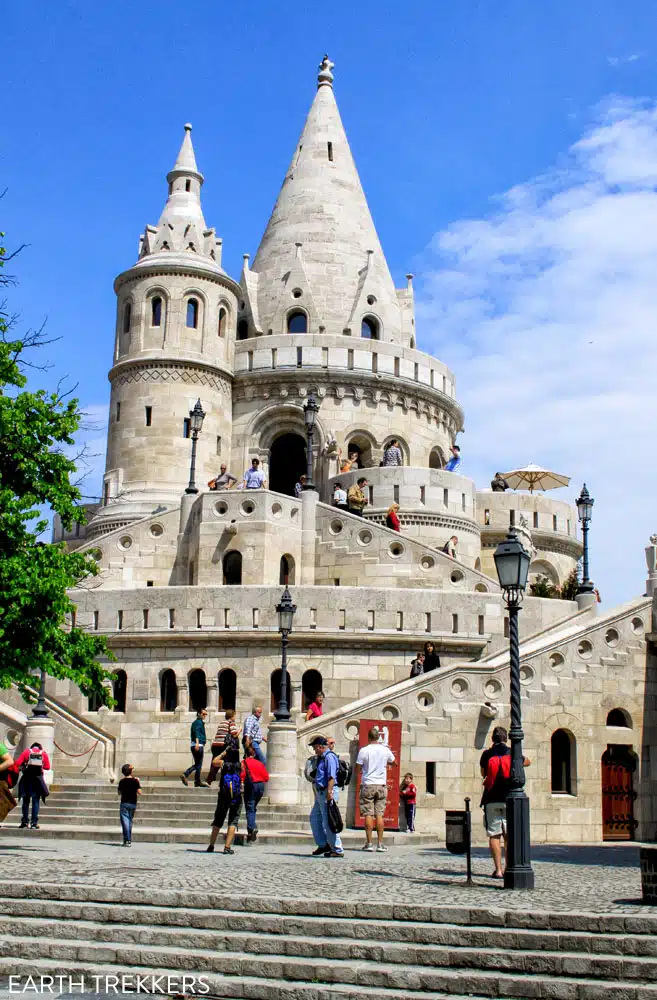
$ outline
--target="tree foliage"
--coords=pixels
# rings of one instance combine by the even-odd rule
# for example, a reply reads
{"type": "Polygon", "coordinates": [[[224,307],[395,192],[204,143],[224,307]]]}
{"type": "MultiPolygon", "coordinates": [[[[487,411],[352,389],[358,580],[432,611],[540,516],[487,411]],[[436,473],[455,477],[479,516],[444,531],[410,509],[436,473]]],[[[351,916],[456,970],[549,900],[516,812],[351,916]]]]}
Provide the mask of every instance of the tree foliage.
{"type": "MultiPolygon", "coordinates": [[[[14,322],[3,301],[0,305],[0,687],[7,688],[14,684],[29,701],[27,686],[34,686],[35,676],[42,669],[54,677],[71,679],[85,694],[97,693],[105,701],[111,700],[102,682],[111,675],[101,664],[98,658],[114,659],[104,638],[67,623],[75,608],[66,591],[97,573],[97,564],[89,555],[67,551],[65,544],[49,545],[38,540],[49,524],[42,514],[45,507],[58,514],[66,530],[86,519],[83,509],[77,505],[81,497],[71,478],[76,472],[76,463],[63,449],[72,445],[81,419],[78,401],[60,392],[28,391],[25,369],[32,366],[29,352],[44,343],[40,332],[12,338],[14,322]]],[[[14,282],[2,269],[9,259],[0,245],[0,286],[7,287],[14,282]]]]}
{"type": "Polygon", "coordinates": [[[530,583],[530,595],[534,597],[539,597],[574,601],[576,596],[579,584],[578,572],[576,568],[571,571],[561,587],[557,586],[545,576],[537,576],[535,580],[530,583]]]}

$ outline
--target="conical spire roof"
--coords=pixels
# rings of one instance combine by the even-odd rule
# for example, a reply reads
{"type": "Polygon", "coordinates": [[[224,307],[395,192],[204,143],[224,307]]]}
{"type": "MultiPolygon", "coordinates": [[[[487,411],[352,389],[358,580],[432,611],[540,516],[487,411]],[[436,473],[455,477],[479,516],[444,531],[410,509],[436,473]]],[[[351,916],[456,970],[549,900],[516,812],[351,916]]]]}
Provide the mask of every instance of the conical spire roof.
{"type": "Polygon", "coordinates": [[[203,215],[200,197],[200,189],[204,179],[202,174],[198,171],[191,136],[192,125],[188,123],[184,125],[185,133],[174,167],[167,175],[167,181],[169,185],[169,194],[158,224],[160,226],[168,222],[176,223],[184,220],[195,223],[201,230],[207,229],[203,215]]]}
{"type": "MultiPolygon", "coordinates": [[[[396,294],[352,155],[333,92],[333,65],[326,56],[319,68],[317,91],[287,173],[252,266],[252,271],[258,274],[258,309],[263,329],[270,327],[277,334],[293,290],[287,287],[287,277],[294,267],[300,245],[304,269],[312,294],[317,323],[326,333],[341,334],[349,324],[355,324],[354,334],[360,335],[361,310],[354,308],[359,300],[374,302],[374,308],[366,310],[380,317],[384,311],[387,315],[383,325],[398,328],[384,332],[385,340],[396,339],[400,324],[398,303],[396,294]]],[[[289,303],[304,308],[305,290],[297,288],[303,294],[289,303]]]]}

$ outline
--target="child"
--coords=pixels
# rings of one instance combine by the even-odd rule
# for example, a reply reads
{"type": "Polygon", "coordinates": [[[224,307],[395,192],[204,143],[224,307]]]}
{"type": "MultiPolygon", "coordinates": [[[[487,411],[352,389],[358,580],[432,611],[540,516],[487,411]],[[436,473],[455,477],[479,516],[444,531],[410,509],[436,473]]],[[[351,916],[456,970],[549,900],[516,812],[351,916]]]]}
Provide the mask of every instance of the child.
{"type": "Polygon", "coordinates": [[[120,797],[120,817],[123,834],[123,847],[131,847],[132,824],[137,805],[137,798],[142,792],[139,779],[134,776],[133,766],[125,763],[122,767],[122,777],[118,785],[118,793],[120,797]]]}
{"type": "Polygon", "coordinates": [[[415,819],[417,790],[413,780],[413,775],[410,773],[405,773],[400,789],[400,795],[403,800],[408,832],[411,833],[415,832],[415,819]]]}

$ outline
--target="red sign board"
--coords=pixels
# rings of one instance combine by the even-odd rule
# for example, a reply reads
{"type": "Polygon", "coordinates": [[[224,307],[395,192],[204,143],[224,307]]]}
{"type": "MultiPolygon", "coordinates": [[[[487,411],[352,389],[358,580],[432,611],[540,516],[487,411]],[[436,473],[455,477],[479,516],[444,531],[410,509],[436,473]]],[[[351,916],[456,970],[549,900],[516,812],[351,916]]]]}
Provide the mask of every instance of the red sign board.
{"type": "MultiPolygon", "coordinates": [[[[389,747],[395,758],[394,762],[387,767],[387,787],[388,791],[384,819],[384,829],[399,830],[399,804],[400,766],[402,727],[401,721],[397,721],[370,719],[361,719],[360,723],[359,736],[359,750],[368,744],[368,731],[375,726],[379,729],[380,737],[379,741],[389,747]]],[[[364,828],[364,819],[361,815],[359,802],[360,794],[360,772],[358,772],[356,792],[356,803],[355,824],[356,828],[364,828]]]]}

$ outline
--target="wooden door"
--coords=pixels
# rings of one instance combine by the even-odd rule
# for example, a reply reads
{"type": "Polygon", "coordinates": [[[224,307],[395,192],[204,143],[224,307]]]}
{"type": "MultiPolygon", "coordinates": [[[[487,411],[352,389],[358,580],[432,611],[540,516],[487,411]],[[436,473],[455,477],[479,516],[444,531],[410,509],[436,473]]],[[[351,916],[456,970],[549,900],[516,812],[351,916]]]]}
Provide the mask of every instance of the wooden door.
{"type": "Polygon", "coordinates": [[[633,840],[637,823],[634,818],[634,803],[636,796],[634,789],[634,772],[636,768],[636,760],[629,746],[609,745],[602,758],[602,792],[603,840],[608,841],[633,840]]]}

